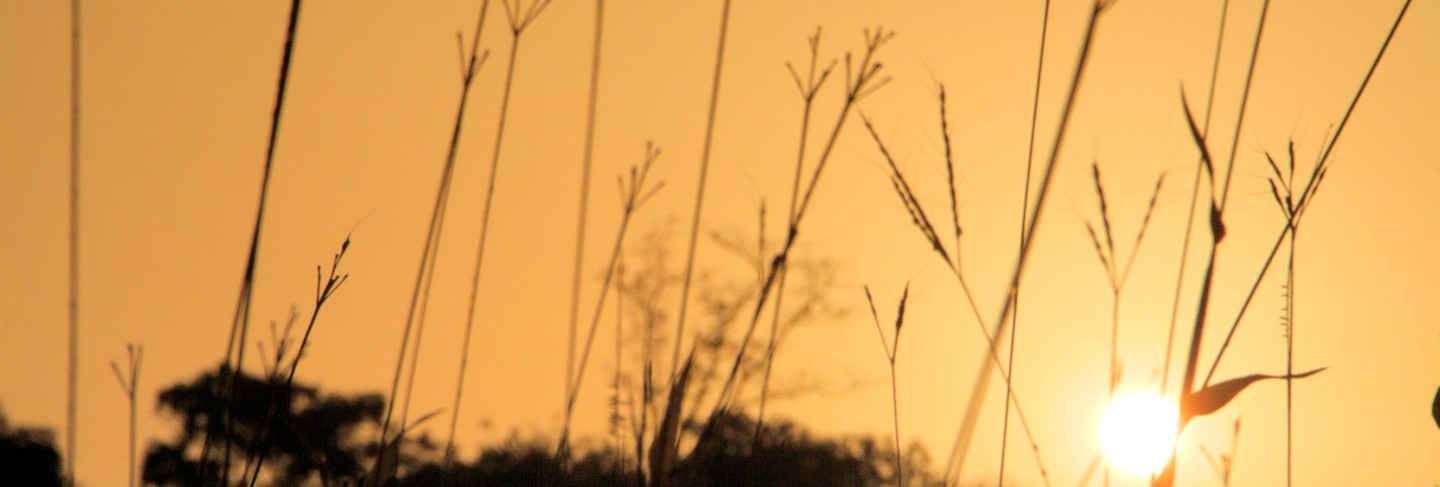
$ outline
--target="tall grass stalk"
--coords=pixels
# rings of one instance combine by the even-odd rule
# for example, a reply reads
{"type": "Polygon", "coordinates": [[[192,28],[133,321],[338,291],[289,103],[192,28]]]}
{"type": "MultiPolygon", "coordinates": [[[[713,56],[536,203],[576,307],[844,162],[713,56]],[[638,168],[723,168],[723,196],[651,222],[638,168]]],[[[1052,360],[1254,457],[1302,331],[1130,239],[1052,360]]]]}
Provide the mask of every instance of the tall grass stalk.
{"type": "Polygon", "coordinates": [[[579,312],[587,211],[590,183],[599,82],[600,60],[603,31],[604,0],[596,0],[595,23],[592,46],[591,72],[587,107],[586,124],[581,164],[581,182],[577,218],[576,241],[572,274],[571,293],[565,389],[564,393],[568,396],[575,383],[574,379],[575,369],[574,364],[579,312]]]}
{"type": "Polygon", "coordinates": [[[606,299],[624,247],[624,240],[632,218],[638,209],[663,187],[663,182],[651,187],[646,187],[650,169],[659,156],[659,149],[647,143],[645,158],[640,167],[631,167],[628,180],[619,180],[623,200],[621,220],[598,298],[595,307],[590,326],[572,385],[566,392],[564,414],[557,455],[564,463],[569,456],[569,437],[574,408],[582,383],[588,360],[599,325],[606,299]]]}
{"type": "MultiPolygon", "coordinates": [[[[276,145],[293,53],[295,36],[301,4],[301,0],[292,0],[290,11],[269,135],[258,204],[243,278],[226,352],[226,363],[230,367],[222,367],[221,383],[228,387],[230,398],[225,423],[225,448],[221,472],[222,484],[228,485],[234,429],[234,406],[238,404],[236,383],[242,372],[253,290],[256,274],[256,265],[258,250],[276,149],[276,145]]],[[[212,428],[207,428],[201,456],[202,463],[208,460],[212,428]]]]}
{"type": "MultiPolygon", "coordinates": [[[[1111,293],[1111,323],[1110,352],[1108,361],[1109,375],[1109,399],[1113,401],[1122,373],[1118,352],[1121,296],[1146,232],[1164,180],[1163,173],[1156,183],[1126,263],[1122,265],[1115,245],[1113,227],[1111,223],[1109,207],[1104,188],[1098,163],[1092,163],[1092,177],[1098,201],[1104,239],[1098,238],[1094,223],[1087,223],[1086,227],[1098,259],[1104,268],[1111,293]]],[[[1103,485],[1109,485],[1110,470],[1108,464],[1103,474],[1103,485]]]]}
{"type": "MultiPolygon", "coordinates": [[[[795,82],[803,104],[795,171],[786,222],[787,226],[792,225],[799,195],[801,179],[803,175],[804,161],[812,111],[816,94],[829,76],[836,64],[834,60],[817,74],[818,62],[818,53],[821,31],[817,28],[816,33],[809,38],[810,60],[806,78],[802,81],[799,75],[791,64],[787,62],[787,67],[790,71],[795,82]]],[[[782,314],[784,292],[788,273],[782,270],[776,290],[776,303],[773,310],[770,333],[765,356],[765,368],[762,381],[760,398],[755,427],[753,452],[759,450],[760,433],[763,427],[779,327],[782,314]]],[[[760,228],[761,242],[759,254],[763,258],[764,252],[763,236],[764,224],[763,215],[760,228]]]]}
{"type": "MultiPolygon", "coordinates": [[[[994,344],[994,339],[987,332],[963,273],[959,241],[957,237],[954,260],[950,257],[938,233],[888,149],[867,117],[862,116],[862,120],[883,158],[889,167],[892,186],[906,209],[913,223],[925,238],[938,257],[945,261],[948,268],[956,278],[974,316],[976,325],[988,343],[994,344]]],[[[1043,479],[1048,486],[1049,480],[1035,440],[1017,393],[1012,387],[1009,394],[1019,420],[1035,455],[1036,462],[1043,479]]],[[[992,346],[987,349],[1002,378],[1010,384],[1009,366],[1000,361],[997,346],[992,346]]],[[[951,210],[958,236],[960,227],[957,209],[952,200],[951,210]]],[[[947,172],[953,174],[953,159],[947,159],[947,172]]],[[[941,111],[944,112],[945,102],[942,88],[941,111]]],[[[948,147],[950,142],[947,135],[944,140],[948,147]]],[[[942,122],[942,134],[947,131],[942,122]]],[[[955,191],[952,177],[951,192],[955,191]]]]}
{"type": "Polygon", "coordinates": [[[1025,234],[1029,236],[1022,247],[1011,275],[998,319],[993,324],[994,331],[987,334],[991,339],[987,345],[987,356],[982,357],[957,436],[956,446],[949,457],[953,470],[947,466],[947,481],[958,479],[963,472],[964,463],[978,420],[980,409],[989,382],[991,367],[999,364],[995,354],[998,347],[996,341],[1002,336],[1009,321],[1013,300],[1034,242],[1035,230],[1044,214],[1043,210],[1060,152],[1070,125],[1074,104],[1083,81],[1099,19],[1111,3],[1096,1],[1089,11],[1084,35],[1066,99],[1061,110],[1061,117],[1054,136],[1045,170],[1041,179],[1035,206],[1030,212],[1029,222],[1025,234]]]}
{"type": "MultiPolygon", "coordinates": [[[[616,297],[615,316],[615,353],[614,358],[615,362],[611,386],[612,396],[609,403],[611,410],[609,426],[612,434],[615,438],[614,450],[617,456],[620,472],[629,472],[625,454],[625,438],[619,429],[626,418],[621,411],[621,404],[631,403],[633,411],[633,397],[628,400],[621,399],[622,381],[624,376],[623,359],[624,324],[625,276],[625,257],[623,249],[615,264],[615,274],[620,277],[614,281],[616,297]]],[[[643,458],[637,455],[637,464],[643,458]]]]}
{"type": "MultiPolygon", "coordinates": [[[[1216,455],[1212,455],[1208,448],[1201,444],[1199,448],[1211,465],[1220,479],[1222,486],[1227,487],[1231,486],[1231,480],[1234,469],[1234,462],[1236,458],[1236,452],[1238,448],[1238,438],[1241,427],[1241,421],[1238,416],[1234,421],[1232,431],[1232,440],[1228,451],[1216,455]]],[[[1287,381],[1291,380],[1287,376],[1287,381]]]]}
{"type": "Polygon", "coordinates": [[[681,343],[684,335],[689,293],[693,277],[696,252],[712,146],[726,43],[731,7],[731,0],[723,0],[721,18],[709,107],[701,155],[698,180],[680,299],[669,380],[674,383],[680,360],[681,343]]]}
{"type": "Polygon", "coordinates": [[[711,432],[721,414],[728,409],[747,349],[778,276],[784,269],[799,232],[800,225],[846,120],[858,102],[888,83],[888,78],[877,78],[882,66],[875,57],[879,49],[893,37],[893,33],[878,27],[873,33],[867,29],[863,32],[865,51],[858,64],[854,64],[851,54],[845,55],[846,93],[840,112],[806,188],[799,201],[799,206],[790,222],[781,248],[774,257],[759,288],[755,305],[748,327],[739,345],[736,355],[701,434],[700,442],[711,432]]]}
{"type": "MultiPolygon", "coordinates": [[[[270,378],[270,400],[266,402],[268,410],[260,431],[260,448],[253,455],[255,466],[248,486],[255,487],[267,455],[278,407],[275,403],[278,397],[290,397],[299,363],[308,345],[308,340],[317,322],[321,309],[348,278],[348,274],[338,274],[338,267],[350,244],[350,237],[348,234],[339,251],[332,258],[332,264],[328,274],[322,278],[320,265],[316,267],[316,292],[311,315],[298,347],[289,365],[283,385],[274,384],[280,373],[279,365],[284,354],[284,344],[277,344],[275,358],[277,367],[273,372],[278,375],[270,378]]],[[[286,333],[287,337],[290,329],[287,325],[286,333]]]]}
{"type": "MultiPolygon", "coordinates": [[[[1031,118],[1027,136],[1026,167],[1020,212],[1020,220],[1018,240],[1020,249],[1024,248],[1027,239],[1026,228],[1032,178],[1034,151],[1038,120],[1038,110],[1043,78],[1046,43],[1048,39],[1048,22],[1050,10],[1050,0],[1045,0],[1043,9],[1041,30],[1036,67],[1036,74],[1031,106],[1031,118]]],[[[1003,414],[998,478],[997,486],[1004,486],[1010,412],[1010,405],[1013,401],[1014,361],[1020,309],[1020,288],[1016,287],[1012,310],[1012,321],[1009,347],[1005,369],[1009,371],[1006,380],[1006,403],[1003,414]]],[[[958,222],[958,209],[955,204],[954,175],[952,169],[947,174],[951,184],[951,195],[952,213],[955,217],[956,241],[955,246],[958,260],[960,229],[958,222]]],[[[941,112],[942,130],[946,146],[947,168],[954,168],[951,156],[948,130],[945,126],[945,115],[943,107],[943,86],[942,89],[942,108],[941,112]]],[[[1035,453],[1038,459],[1038,447],[1035,453]]]]}
{"type": "MultiPolygon", "coordinates": [[[[1317,165],[1328,166],[1332,152],[1349,120],[1392,41],[1411,4],[1411,0],[1407,0],[1397,14],[1391,28],[1371,64],[1334,133],[1325,144],[1317,165]]],[[[1234,322],[1215,358],[1210,369],[1211,376],[1222,358],[1239,323],[1239,318],[1243,315],[1245,308],[1243,305],[1241,311],[1234,322]]],[[[1271,255],[1271,259],[1278,251],[1289,231],[1288,225],[1276,239],[1271,255]]],[[[1255,281],[1261,280],[1270,266],[1271,260],[1268,258],[1255,281]]],[[[1303,214],[1308,204],[1299,208],[1299,214],[1303,214]]],[[[1318,186],[1309,190],[1312,195],[1318,186]]],[[[1209,384],[1209,377],[1206,378],[1205,385],[1209,384]]],[[[1250,296],[1254,295],[1255,291],[1251,289],[1250,296]]],[[[1250,301],[1247,296],[1246,305],[1250,301]]]]}
{"type": "MultiPolygon", "coordinates": [[[[390,442],[387,437],[392,419],[395,403],[398,399],[399,386],[412,331],[417,321],[423,321],[424,311],[427,302],[434,262],[438,255],[438,249],[454,171],[456,156],[469,94],[476,74],[488,56],[488,52],[482,54],[478,49],[489,1],[483,0],[481,6],[475,34],[462,78],[460,98],[445,163],[442,170],[431,219],[429,223],[415,283],[408,309],[390,392],[388,396],[385,414],[377,443],[382,451],[390,442]]],[[[462,372],[466,358],[462,354],[462,372]]]]}
{"type": "Polygon", "coordinates": [[[908,282],[898,302],[892,340],[888,344],[878,318],[873,297],[867,285],[863,287],[864,293],[883,348],[888,362],[892,395],[892,411],[894,443],[894,457],[896,476],[896,487],[904,487],[903,466],[904,462],[901,441],[898,410],[898,384],[896,375],[896,363],[900,334],[903,327],[904,314],[908,299],[908,282]]]}
{"type": "Polygon", "coordinates": [[[129,433],[128,442],[128,486],[134,487],[138,480],[136,469],[137,445],[136,415],[137,411],[137,395],[139,375],[143,353],[143,347],[128,343],[127,348],[128,362],[124,373],[115,361],[111,361],[110,365],[122,390],[127,399],[129,413],[128,422],[129,433]]]}
{"type": "MultiPolygon", "coordinates": [[[[1224,235],[1223,213],[1212,195],[1211,210],[1211,248],[1196,315],[1195,323],[1181,393],[1181,414],[1176,433],[1183,431],[1189,420],[1198,415],[1195,411],[1200,393],[1209,392],[1209,379],[1214,373],[1240,320],[1238,316],[1216,356],[1207,378],[1199,391],[1193,390],[1200,343],[1204,335],[1218,247],[1224,235]]],[[[1353,97],[1333,136],[1325,146],[1317,163],[1316,175],[1296,203],[1298,207],[1283,230],[1275,245],[1277,251],[1286,235],[1291,233],[1296,218],[1302,215],[1318,189],[1333,149],[1365,91],[1410,6],[1410,0],[1407,0],[1396,17],[1390,30],[1372,62],[1366,75],[1353,97]]],[[[1205,138],[1199,131],[1186,103],[1184,107],[1194,142],[1200,151],[1213,180],[1213,161],[1205,138]]],[[[1175,472],[1175,457],[1172,453],[1170,460],[1159,476],[1152,482],[1152,486],[1165,487],[1173,485],[1175,472]]],[[[1255,281],[1257,285],[1271,264],[1268,259],[1255,281]]],[[[1293,376],[1298,378],[1309,374],[1298,374],[1293,376]]]]}
{"type": "Polygon", "coordinates": [[[1298,228],[1292,226],[1286,271],[1284,318],[1286,345],[1286,376],[1285,380],[1286,394],[1286,486],[1292,485],[1293,477],[1292,473],[1293,459],[1293,376],[1294,324],[1295,243],[1298,238],[1298,228]]]}
{"type": "MultiPolygon", "coordinates": [[[[1198,205],[1204,161],[1196,161],[1190,205],[1186,213],[1186,225],[1178,264],[1175,290],[1171,308],[1171,312],[1161,376],[1160,394],[1164,394],[1167,388],[1176,327],[1178,320],[1179,302],[1181,295],[1193,232],[1196,209],[1198,205]]],[[[1209,82],[1202,134],[1206,136],[1210,133],[1218,72],[1223,55],[1223,46],[1228,16],[1229,0],[1223,0],[1214,56],[1209,82]]]]}
{"type": "MultiPolygon", "coordinates": [[[[479,288],[483,265],[494,192],[499,175],[498,171],[514,76],[521,38],[526,29],[544,10],[550,4],[549,0],[535,0],[525,11],[521,10],[520,0],[516,0],[516,4],[512,7],[507,0],[501,2],[505,9],[512,36],[512,40],[507,67],[490,167],[489,178],[484,199],[474,270],[472,274],[471,290],[466,318],[466,338],[462,344],[462,356],[468,355],[469,337],[475,319],[479,288]]],[[[424,323],[423,319],[416,328],[416,342],[413,350],[401,414],[402,425],[408,416],[408,409],[417,371],[421,337],[424,323]]],[[[452,412],[452,423],[457,420],[458,409],[452,412]]]]}
{"type": "MultiPolygon", "coordinates": [[[[462,344],[462,363],[468,360],[468,349],[476,313],[478,294],[488,233],[488,225],[493,207],[493,198],[497,180],[501,152],[520,41],[525,30],[549,4],[549,0],[536,0],[522,13],[518,0],[515,5],[513,9],[507,1],[500,2],[505,8],[512,36],[511,52],[508,61],[488,181],[483,206],[478,245],[471,285],[471,290],[466,317],[465,338],[462,344]]],[[[416,342],[407,381],[404,406],[401,413],[402,425],[408,415],[408,408],[418,365],[420,339],[424,323],[422,319],[416,331],[416,342]]],[[[464,376],[458,378],[456,404],[451,416],[453,428],[458,418],[459,398],[464,376]]],[[[453,430],[447,441],[448,449],[453,450],[453,430]]]]}
{"type": "Polygon", "coordinates": [[[68,294],[68,356],[65,455],[65,483],[71,487],[75,486],[75,466],[78,408],[79,302],[79,230],[80,90],[80,0],[71,0],[70,114],[69,149],[70,153],[69,184],[69,227],[68,294]]]}

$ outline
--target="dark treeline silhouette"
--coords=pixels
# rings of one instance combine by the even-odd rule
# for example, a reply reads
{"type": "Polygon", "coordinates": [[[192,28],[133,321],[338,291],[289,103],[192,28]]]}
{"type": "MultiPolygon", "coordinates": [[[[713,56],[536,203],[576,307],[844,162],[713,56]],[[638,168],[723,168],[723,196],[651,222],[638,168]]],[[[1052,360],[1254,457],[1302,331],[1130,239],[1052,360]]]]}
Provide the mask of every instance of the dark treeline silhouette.
{"type": "MultiPolygon", "coordinates": [[[[248,464],[263,451],[266,457],[263,479],[270,479],[274,485],[345,485],[361,482],[374,462],[377,449],[369,443],[368,428],[378,427],[385,403],[379,394],[347,396],[321,394],[315,387],[298,384],[287,388],[284,380],[273,373],[267,380],[248,374],[236,374],[236,395],[217,394],[227,373],[223,368],[203,373],[191,382],[171,386],[159,393],[158,408],[181,419],[181,429],[171,441],[151,444],[144,459],[143,480],[146,484],[191,486],[222,477],[223,455],[229,451],[232,481],[242,479],[248,464]],[[209,451],[207,459],[200,458],[203,451],[209,451]],[[234,421],[224,420],[228,411],[234,421]]],[[[430,451],[435,447],[423,438],[411,441],[410,451],[430,451]]]]}
{"type": "MultiPolygon", "coordinates": [[[[195,486],[220,477],[227,441],[231,458],[230,485],[249,485],[245,473],[259,453],[265,451],[266,459],[257,485],[291,486],[310,485],[369,485],[379,462],[374,436],[383,412],[384,398],[376,393],[351,396],[323,394],[314,386],[300,385],[287,389],[284,382],[239,373],[237,403],[229,405],[230,395],[217,393],[224,370],[209,370],[188,382],[167,387],[159,394],[159,408],[180,421],[179,432],[169,441],[151,443],[144,460],[143,480],[146,485],[195,486]],[[233,408],[233,427],[221,418],[233,408]],[[208,449],[208,460],[200,457],[208,449]]],[[[858,437],[834,439],[815,437],[794,423],[768,420],[760,430],[760,441],[754,442],[755,422],[745,415],[729,414],[719,419],[703,445],[681,445],[689,452],[672,468],[668,485],[705,486],[752,485],[865,486],[894,485],[893,452],[886,439],[858,437]]],[[[404,439],[398,477],[385,484],[399,487],[508,485],[629,486],[650,485],[654,481],[628,448],[609,447],[572,452],[568,462],[562,462],[548,440],[515,438],[486,448],[472,461],[457,461],[447,473],[438,447],[425,436],[404,439]]],[[[906,464],[906,486],[938,485],[938,480],[928,472],[928,457],[920,447],[911,445],[906,464]]],[[[694,438],[702,425],[691,423],[685,427],[694,438]]],[[[49,449],[56,475],[60,457],[49,449]]]]}
{"type": "Polygon", "coordinates": [[[0,410],[0,484],[40,487],[58,487],[64,484],[61,468],[61,456],[54,444],[54,436],[52,432],[43,429],[23,427],[11,428],[4,414],[0,410]]]}

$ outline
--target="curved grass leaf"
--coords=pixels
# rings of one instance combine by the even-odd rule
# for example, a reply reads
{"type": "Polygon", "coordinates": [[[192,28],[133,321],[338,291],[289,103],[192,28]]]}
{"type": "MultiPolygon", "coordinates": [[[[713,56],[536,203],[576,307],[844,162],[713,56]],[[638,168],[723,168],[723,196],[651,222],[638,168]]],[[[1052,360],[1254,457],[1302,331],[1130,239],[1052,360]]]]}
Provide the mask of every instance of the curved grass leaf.
{"type": "Polygon", "coordinates": [[[1229,403],[1242,391],[1254,382],[1265,379],[1298,379],[1307,377],[1322,371],[1329,367],[1324,367],[1302,373],[1290,375],[1278,375],[1256,374],[1232,379],[1207,386],[1189,395],[1182,405],[1182,418],[1192,418],[1207,415],[1217,411],[1229,403]]]}
{"type": "Polygon", "coordinates": [[[673,381],[669,395],[666,409],[653,439],[650,453],[651,487],[666,487],[669,483],[670,470],[676,462],[678,436],[683,403],[696,352],[692,350],[673,381]]]}
{"type": "Polygon", "coordinates": [[[1436,422],[1438,428],[1440,425],[1440,388],[1437,388],[1437,392],[1435,397],[1432,403],[1432,416],[1436,422]]]}

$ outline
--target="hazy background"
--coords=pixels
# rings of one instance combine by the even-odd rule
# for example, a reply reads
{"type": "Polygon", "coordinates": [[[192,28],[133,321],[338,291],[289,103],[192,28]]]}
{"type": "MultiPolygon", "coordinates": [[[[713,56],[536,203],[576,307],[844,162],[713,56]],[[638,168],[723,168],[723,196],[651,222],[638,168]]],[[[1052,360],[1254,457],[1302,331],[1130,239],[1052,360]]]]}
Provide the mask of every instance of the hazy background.
{"type": "MultiPolygon", "coordinates": [[[[144,344],[139,427],[143,439],[170,437],[173,423],[153,413],[155,392],[217,364],[223,354],[255,209],[289,2],[171,2],[86,2],[82,11],[79,481],[90,486],[124,485],[126,405],[107,363],[124,358],[126,342],[144,344]]],[[[479,1],[372,4],[312,1],[302,9],[259,261],[252,338],[268,341],[267,325],[313,300],[313,272],[355,228],[344,268],[352,277],[322,314],[298,378],[340,392],[387,390],[461,84],[455,33],[471,36],[479,1]]],[[[1295,464],[1297,485],[1416,485],[1440,482],[1440,436],[1427,411],[1440,377],[1440,137],[1440,5],[1416,1],[1336,149],[1334,167],[1303,225],[1296,252],[1296,369],[1331,368],[1296,385],[1295,464]]],[[[703,229],[753,233],[761,200],[770,208],[767,235],[781,236],[802,107],[784,62],[807,63],[806,37],[823,25],[822,58],[861,48],[860,30],[882,24],[898,33],[880,56],[893,82],[861,104],[935,213],[947,204],[935,87],[946,84],[960,178],[965,267],[983,315],[993,321],[1014,256],[1042,2],[826,0],[734,3],[703,229]]],[[[1107,381],[1110,294],[1082,221],[1099,221],[1087,166],[1097,160],[1105,172],[1122,255],[1127,254],[1156,176],[1169,175],[1121,308],[1122,389],[1155,388],[1159,373],[1195,156],[1177,95],[1182,84],[1199,107],[1208,81],[1221,2],[1122,0],[1104,17],[1025,286],[1015,378],[1053,484],[1072,485],[1091,459],[1107,381]]],[[[523,37],[490,234],[460,440],[463,459],[514,430],[555,434],[560,421],[567,315],[594,3],[564,0],[551,6],[523,37]]],[[[911,305],[899,361],[901,432],[942,460],[949,450],[984,343],[954,282],[914,229],[888,186],[883,161],[859,124],[847,125],[803,229],[797,252],[837,263],[836,300],[854,311],[842,321],[800,331],[776,359],[777,374],[820,379],[830,391],[776,404],[776,411],[826,433],[890,433],[886,366],[859,289],[867,283],[887,309],[910,281],[911,305]]],[[[69,28],[68,3],[0,1],[0,402],[12,424],[49,425],[63,439],[66,363],[69,28]]],[[[636,1],[607,3],[583,310],[591,308],[619,214],[612,181],[653,139],[664,151],[654,175],[667,186],[640,214],[635,235],[674,219],[674,256],[681,256],[694,193],[720,10],[719,2],[636,1]]],[[[1277,1],[1272,5],[1237,161],[1215,307],[1228,322],[1284,221],[1268,194],[1263,152],[1281,153],[1292,136],[1305,169],[1351,98],[1401,2],[1277,1]]],[[[415,411],[449,407],[509,37],[497,2],[482,44],[493,52],[471,97],[417,384],[415,411]]],[[[1284,478],[1284,386],[1262,382],[1220,413],[1193,422],[1181,451],[1183,485],[1218,485],[1196,446],[1224,450],[1233,416],[1244,416],[1235,483],[1273,486],[1284,478]]],[[[1217,377],[1283,372],[1282,281],[1267,278],[1217,377]]],[[[1046,154],[1075,57],[1087,2],[1059,0],[1053,8],[1037,152],[1046,154]]],[[[1217,95],[1214,147],[1227,152],[1260,1],[1233,1],[1217,95]]],[[[998,464],[1002,394],[993,382],[966,477],[993,480],[998,464]]],[[[609,353],[597,353],[578,415],[583,434],[603,433],[609,353]]],[[[1021,485],[1040,485],[1029,449],[1013,427],[1006,477],[1021,485]]],[[[744,277],[750,271],[711,242],[701,241],[700,264],[744,277]]],[[[820,93],[815,124],[830,127],[840,98],[838,77],[820,93]]],[[[1192,309],[1199,272],[1190,272],[1181,315],[1192,309]]],[[[1212,326],[1201,363],[1207,363],[1223,334],[1212,326]]],[[[1175,353],[1183,358],[1189,327],[1182,326],[1175,353]]],[[[612,344],[613,321],[596,340],[612,344]]]]}

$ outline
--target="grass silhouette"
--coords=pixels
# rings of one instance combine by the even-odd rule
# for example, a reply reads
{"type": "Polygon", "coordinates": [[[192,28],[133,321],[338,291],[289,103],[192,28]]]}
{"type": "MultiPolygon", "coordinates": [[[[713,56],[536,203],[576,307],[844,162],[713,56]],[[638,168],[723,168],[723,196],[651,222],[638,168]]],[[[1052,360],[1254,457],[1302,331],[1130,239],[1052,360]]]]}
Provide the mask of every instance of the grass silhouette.
{"type": "MultiPolygon", "coordinates": [[[[500,90],[479,222],[478,247],[470,282],[454,392],[449,408],[413,420],[408,415],[415,393],[427,311],[437,287],[438,254],[452,196],[464,122],[478,74],[490,54],[481,40],[491,3],[482,0],[472,41],[460,35],[461,90],[400,338],[388,396],[368,396],[356,423],[371,427],[350,479],[365,485],[508,482],[679,485],[804,481],[793,474],[823,463],[842,471],[840,485],[957,485],[971,478],[974,452],[991,449],[976,439],[994,375],[1005,381],[1004,418],[999,419],[999,482],[1031,467],[1046,486],[1053,480],[1042,450],[1015,381],[1021,290],[1033,276],[1037,231],[1053,212],[1057,169],[1067,163],[1082,92],[1089,90],[1096,51],[1115,2],[1089,2],[1073,61],[1061,85],[1040,82],[1056,61],[1045,59],[1052,7],[1045,2],[1029,124],[1017,254],[1003,263],[1004,281],[992,283],[998,302],[985,303],[974,274],[967,274],[965,238],[958,155],[965,142],[953,136],[945,84],[936,79],[944,194],[931,198],[923,177],[870,114],[892,109],[883,103],[863,104],[891,81],[880,55],[897,34],[880,26],[863,30],[860,47],[830,62],[821,54],[820,29],[808,39],[808,63],[787,67],[800,95],[797,146],[781,236],[768,238],[763,197],[756,245],[748,236],[714,239],[716,247],[735,247],[755,273],[752,281],[718,283],[695,255],[706,243],[700,232],[716,225],[706,213],[706,187],[722,144],[719,117],[727,51],[739,13],[723,0],[693,201],[684,228],[683,267],[672,273],[663,254],[637,264],[635,254],[655,250],[635,242],[639,212],[663,185],[651,178],[660,150],[647,145],[642,161],[618,178],[620,205],[614,228],[600,228],[590,208],[600,79],[605,3],[595,3],[573,263],[569,286],[562,403],[558,437],[487,449],[468,462],[456,446],[460,410],[475,407],[464,394],[474,336],[493,320],[479,318],[482,272],[510,116],[521,40],[551,3],[501,0],[510,42],[500,90]],[[957,314],[944,323],[974,320],[984,349],[957,418],[953,447],[940,458],[943,473],[931,472],[924,452],[905,445],[899,383],[898,349],[908,307],[924,303],[908,280],[897,301],[893,328],[887,332],[868,283],[863,293],[888,361],[892,441],[882,445],[869,438],[818,439],[775,416],[772,402],[783,396],[776,364],[788,327],[824,303],[834,284],[805,277],[798,244],[807,216],[826,203],[815,195],[828,166],[857,152],[841,143],[863,143],[863,157],[877,157],[900,210],[886,217],[903,220],[959,286],[957,314]],[[593,349],[612,308],[615,318],[615,370],[609,393],[610,443],[597,448],[577,427],[587,370],[605,366],[593,349]],[[586,235],[616,235],[596,283],[594,308],[586,308],[586,235]],[[1034,467],[1007,460],[1011,407],[1034,456],[1034,467]],[[1042,86],[1063,95],[1051,135],[1038,134],[1042,86]],[[431,443],[417,425],[439,414],[449,414],[443,448],[431,443]],[[843,83],[839,92],[821,90],[832,75],[843,83]],[[866,134],[844,130],[858,120],[866,134]]],[[[1266,152],[1268,189],[1285,223],[1255,277],[1222,283],[1233,274],[1231,228],[1239,146],[1253,103],[1265,94],[1252,91],[1270,11],[1268,0],[1260,12],[1232,127],[1213,120],[1215,86],[1230,4],[1224,4],[1204,112],[1182,86],[1174,124],[1183,123],[1198,155],[1180,257],[1159,391],[1167,392],[1173,344],[1187,267],[1203,270],[1178,392],[1182,433],[1194,418],[1217,413],[1256,382],[1285,381],[1286,479],[1293,475],[1294,381],[1327,369],[1296,372],[1294,356],[1296,249],[1300,225],[1334,162],[1331,155],[1407,13],[1406,0],[1337,125],[1319,146],[1313,167],[1297,169],[1293,139],[1282,157],[1266,152]],[[1217,378],[1216,372],[1268,272],[1285,244],[1285,372],[1217,378]],[[1236,310],[1220,308],[1218,287],[1248,290],[1236,310]],[[1208,224],[1204,245],[1191,249],[1190,238],[1196,218],[1208,224]],[[1212,357],[1200,352],[1218,325],[1225,337],[1212,357]],[[1233,127],[1229,148],[1218,146],[1211,132],[1233,127]]],[[[221,366],[198,379],[189,393],[208,396],[190,415],[210,420],[174,452],[183,457],[199,451],[194,472],[202,485],[263,485],[303,455],[313,454],[323,467],[327,453],[306,450],[296,419],[324,405],[325,396],[294,382],[322,308],[349,276],[338,269],[351,242],[347,234],[326,275],[317,268],[315,301],[302,337],[293,347],[288,324],[260,378],[247,377],[246,354],[262,233],[266,225],[281,121],[296,47],[301,1],[290,5],[259,193],[240,289],[221,366]]],[[[1115,397],[1121,382],[1122,295],[1165,193],[1183,191],[1156,179],[1138,219],[1121,216],[1118,186],[1093,158],[1089,173],[1099,212],[1083,224],[1110,291],[1105,397],[1115,397]],[[1120,225],[1139,221],[1132,240],[1120,225]]],[[[72,141],[70,355],[65,470],[73,482],[78,321],[78,147],[72,141]]],[[[131,482],[137,449],[135,417],[140,354],[136,348],[127,369],[112,365],[129,402],[131,482]]],[[[1240,428],[1236,419],[1230,452],[1217,456],[1202,450],[1228,486],[1240,428]]],[[[1176,452],[1151,486],[1166,487],[1176,482],[1176,452]]],[[[330,482],[318,468],[297,473],[296,482],[330,482]]],[[[1099,467],[1098,457],[1081,477],[1088,480],[1099,467]]],[[[912,307],[907,329],[921,326],[912,307]]],[[[483,374],[508,374],[503,363],[483,374]]],[[[956,370],[935,369],[934,375],[957,376],[956,370]]],[[[181,409],[174,393],[166,407],[181,409]]]]}

